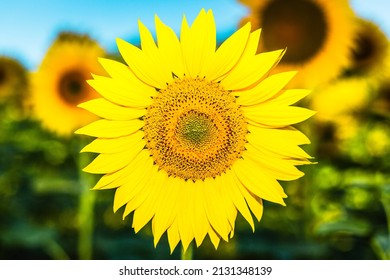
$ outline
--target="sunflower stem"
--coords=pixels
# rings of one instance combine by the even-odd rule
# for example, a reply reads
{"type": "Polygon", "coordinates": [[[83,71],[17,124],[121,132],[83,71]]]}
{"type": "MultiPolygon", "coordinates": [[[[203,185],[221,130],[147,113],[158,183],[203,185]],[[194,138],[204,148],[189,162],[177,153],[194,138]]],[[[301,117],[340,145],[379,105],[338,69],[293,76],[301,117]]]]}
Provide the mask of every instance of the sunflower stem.
{"type": "Polygon", "coordinates": [[[92,259],[93,253],[93,241],[94,219],[94,214],[95,192],[90,190],[90,187],[93,186],[95,178],[91,175],[84,172],[81,170],[90,162],[91,156],[88,154],[80,153],[78,159],[78,165],[80,186],[79,199],[79,207],[78,218],[79,226],[78,247],[78,251],[79,259],[92,259]]]}
{"type": "Polygon", "coordinates": [[[190,244],[187,249],[188,250],[184,250],[184,247],[182,247],[181,254],[181,260],[192,260],[193,258],[193,248],[192,244],[190,244]]]}

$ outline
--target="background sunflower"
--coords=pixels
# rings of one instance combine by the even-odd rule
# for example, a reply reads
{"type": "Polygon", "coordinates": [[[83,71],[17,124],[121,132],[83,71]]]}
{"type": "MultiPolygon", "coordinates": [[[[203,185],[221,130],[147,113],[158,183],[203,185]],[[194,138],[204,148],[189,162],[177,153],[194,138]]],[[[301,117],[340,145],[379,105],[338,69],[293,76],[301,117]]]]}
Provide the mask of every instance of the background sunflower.
{"type": "Polygon", "coordinates": [[[275,69],[275,73],[292,70],[297,70],[298,74],[290,83],[291,87],[307,87],[311,88],[331,80],[339,76],[341,72],[349,63],[349,53],[352,46],[355,27],[354,14],[347,0],[293,0],[289,1],[279,0],[268,0],[264,1],[256,0],[247,0],[243,3],[249,6],[250,14],[241,20],[241,24],[251,22],[254,29],[263,28],[263,34],[259,46],[259,51],[267,51],[277,48],[287,48],[287,53],[275,69]]]}
{"type": "Polygon", "coordinates": [[[339,144],[343,141],[357,136],[360,120],[363,117],[363,111],[373,98],[371,95],[373,85],[366,79],[358,78],[350,78],[348,79],[338,80],[319,88],[313,92],[314,97],[311,101],[311,106],[317,113],[314,117],[316,123],[314,135],[319,137],[323,137],[324,145],[320,145],[317,153],[325,157],[340,154],[340,148],[339,144]]]}
{"type": "Polygon", "coordinates": [[[19,118],[27,114],[28,109],[28,105],[26,101],[28,95],[29,87],[27,70],[25,68],[19,61],[13,58],[5,56],[0,56],[0,106],[1,114],[9,114],[9,117],[19,118]]]}
{"type": "Polygon", "coordinates": [[[354,41],[353,48],[350,54],[351,63],[347,69],[345,75],[352,76],[369,76],[373,79],[383,79],[385,74],[388,70],[389,50],[389,46],[388,39],[378,25],[373,22],[361,18],[357,18],[356,29],[354,37],[354,41]]]}
{"type": "Polygon", "coordinates": [[[35,73],[32,74],[32,92],[31,101],[34,111],[35,116],[41,121],[43,126],[50,130],[63,135],[71,135],[75,129],[95,119],[93,115],[77,107],[79,103],[98,97],[96,92],[86,84],[86,80],[91,79],[91,73],[102,73],[102,69],[95,58],[104,56],[104,50],[93,40],[89,36],[70,33],[60,33],[48,50],[41,64],[35,73]]]}

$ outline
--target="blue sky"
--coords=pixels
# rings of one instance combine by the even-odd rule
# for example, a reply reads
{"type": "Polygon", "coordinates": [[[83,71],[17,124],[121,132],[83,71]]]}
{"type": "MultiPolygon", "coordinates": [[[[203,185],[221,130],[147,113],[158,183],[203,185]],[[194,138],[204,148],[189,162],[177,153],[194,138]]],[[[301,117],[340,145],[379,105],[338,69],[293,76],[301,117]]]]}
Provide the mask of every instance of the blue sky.
{"type": "MultiPolygon", "coordinates": [[[[248,11],[235,0],[189,0],[185,1],[173,0],[119,0],[113,1],[83,0],[51,1],[37,0],[33,1],[21,0],[9,0],[0,2],[0,54],[7,55],[18,58],[30,69],[34,69],[39,63],[48,47],[59,30],[70,30],[88,33],[110,51],[116,51],[115,38],[119,37],[135,42],[138,37],[137,19],[141,19],[150,29],[153,29],[154,14],[158,14],[163,21],[178,32],[182,16],[185,13],[190,23],[201,8],[212,9],[216,20],[219,34],[222,38],[233,32],[239,21],[248,11]]],[[[388,0],[350,0],[355,12],[361,16],[375,21],[390,37],[390,18],[387,14],[390,7],[388,0]]]]}

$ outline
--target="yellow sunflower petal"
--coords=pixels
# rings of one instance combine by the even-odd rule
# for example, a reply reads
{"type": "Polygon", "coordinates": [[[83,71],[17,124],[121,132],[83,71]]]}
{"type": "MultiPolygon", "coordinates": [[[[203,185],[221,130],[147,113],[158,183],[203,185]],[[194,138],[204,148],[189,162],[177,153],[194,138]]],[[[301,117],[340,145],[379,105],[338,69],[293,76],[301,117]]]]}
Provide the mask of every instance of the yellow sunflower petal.
{"type": "Polygon", "coordinates": [[[300,159],[311,158],[311,156],[309,155],[301,148],[297,145],[308,144],[310,143],[309,139],[301,132],[297,130],[282,128],[284,129],[275,129],[263,128],[255,126],[249,125],[247,129],[251,132],[247,134],[247,139],[250,144],[257,148],[276,155],[281,158],[295,158],[300,159]]]}
{"type": "MultiPolygon", "coordinates": [[[[132,81],[135,79],[142,85],[142,83],[134,74],[127,65],[124,64],[117,61],[105,58],[104,58],[99,57],[98,60],[108,74],[113,78],[125,81],[129,80],[132,81]]],[[[143,86],[147,87],[149,86],[145,85],[143,86]]]]}
{"type": "Polygon", "coordinates": [[[210,224],[219,235],[226,241],[228,240],[229,226],[225,211],[223,211],[224,205],[219,204],[221,203],[219,191],[216,185],[221,182],[216,182],[217,179],[210,178],[206,178],[204,182],[204,186],[203,190],[204,192],[205,206],[206,213],[210,224]]]}
{"type": "Polygon", "coordinates": [[[82,171],[95,174],[100,174],[111,173],[117,171],[121,169],[132,161],[139,151],[140,152],[144,147],[146,145],[141,141],[140,141],[131,146],[131,149],[128,149],[120,153],[109,153],[107,154],[103,153],[99,155],[87,166],[82,171]]]}
{"type": "Polygon", "coordinates": [[[194,238],[194,232],[192,228],[191,223],[188,222],[188,218],[190,217],[190,211],[195,209],[190,208],[192,197],[190,196],[191,190],[189,190],[193,188],[193,182],[187,182],[182,185],[182,190],[178,199],[178,205],[179,209],[177,217],[178,226],[180,237],[184,251],[186,251],[189,245],[194,238]]]}
{"type": "Polygon", "coordinates": [[[218,234],[212,229],[214,228],[210,228],[208,233],[211,241],[217,251],[220,242],[220,238],[218,234]]]}
{"type": "Polygon", "coordinates": [[[94,189],[107,189],[116,188],[120,186],[126,182],[126,179],[139,171],[138,169],[145,165],[149,158],[149,154],[146,150],[142,150],[136,154],[133,161],[122,169],[119,170],[113,173],[108,173],[101,177],[94,187],[94,189]]]}
{"type": "Polygon", "coordinates": [[[147,202],[149,197],[157,191],[155,188],[155,184],[157,176],[153,176],[158,173],[157,172],[158,167],[154,164],[151,169],[149,174],[138,184],[138,189],[134,184],[131,189],[129,189],[127,194],[128,200],[126,203],[125,209],[123,213],[123,219],[129,214],[134,211],[133,220],[133,227],[136,233],[150,220],[144,220],[141,212],[139,212],[140,206],[147,202]]]}
{"type": "Polygon", "coordinates": [[[238,62],[241,57],[244,50],[247,44],[250,32],[250,24],[248,23],[237,31],[226,40],[222,44],[206,64],[203,72],[205,76],[210,80],[217,80],[232,69],[238,62]]]}
{"type": "Polygon", "coordinates": [[[90,136],[98,137],[111,138],[119,137],[133,134],[135,132],[142,127],[143,127],[144,123],[143,121],[137,119],[126,121],[114,121],[102,119],[94,122],[83,127],[79,129],[74,133],[78,134],[82,134],[90,136]]]}
{"type": "Polygon", "coordinates": [[[294,145],[290,143],[286,144],[282,149],[278,150],[274,150],[271,148],[278,145],[274,142],[282,143],[280,144],[287,142],[280,139],[274,141],[273,143],[271,138],[266,140],[262,139],[262,141],[256,141],[256,139],[259,139],[258,136],[251,133],[247,138],[251,143],[250,145],[261,151],[265,153],[265,156],[272,156],[280,159],[287,160],[293,160],[291,159],[307,161],[305,160],[313,157],[309,156],[303,149],[298,146],[294,145]]]}
{"type": "Polygon", "coordinates": [[[131,147],[133,147],[144,138],[144,131],[137,131],[129,136],[120,137],[114,138],[98,138],[89,144],[84,147],[81,151],[82,152],[104,153],[106,154],[124,152],[131,147]]]}
{"type": "Polygon", "coordinates": [[[190,28],[185,15],[183,15],[183,17],[181,25],[180,38],[180,42],[182,42],[186,36],[188,36],[189,31],[190,33],[190,28]]]}
{"type": "Polygon", "coordinates": [[[155,177],[151,176],[154,171],[151,171],[150,176],[146,176],[140,183],[140,187],[130,193],[128,200],[125,204],[126,205],[123,214],[123,219],[129,214],[134,211],[132,227],[133,227],[136,234],[148,221],[142,216],[138,210],[142,204],[146,201],[154,189],[150,187],[154,182],[155,177]]]}
{"type": "Polygon", "coordinates": [[[180,236],[178,226],[178,224],[176,220],[168,229],[167,232],[169,245],[170,247],[170,252],[172,253],[179,242],[180,240],[180,236]]]}
{"type": "MultiPolygon", "coordinates": [[[[307,96],[311,92],[310,90],[300,89],[289,89],[287,90],[282,90],[278,95],[271,99],[267,101],[269,105],[274,106],[280,106],[280,107],[294,104],[298,101],[307,96]]],[[[315,113],[314,110],[313,113],[315,113]]]]}
{"type": "Polygon", "coordinates": [[[165,63],[162,59],[160,51],[158,49],[151,33],[145,26],[141,21],[138,21],[139,28],[141,41],[141,45],[142,51],[146,53],[150,58],[153,61],[158,61],[162,62],[155,66],[159,68],[160,74],[163,79],[166,83],[168,83],[172,81],[174,77],[173,78],[172,72],[169,66],[171,62],[169,62],[169,64],[165,63]]]}
{"type": "MultiPolygon", "coordinates": [[[[253,60],[253,58],[256,54],[258,47],[258,42],[260,37],[261,31],[261,29],[258,29],[253,32],[249,34],[249,36],[247,44],[240,58],[238,63],[247,62],[251,60],[253,60]]],[[[226,74],[222,77],[228,76],[230,75],[230,71],[229,74],[226,74]]],[[[236,71],[234,67],[232,71],[236,71]]]]}
{"type": "Polygon", "coordinates": [[[315,164],[318,162],[314,162],[307,159],[287,159],[285,160],[292,164],[296,166],[303,165],[311,164],[315,164]]]}
{"type": "MultiPolygon", "coordinates": [[[[239,63],[247,61],[253,60],[253,58],[256,54],[258,46],[258,42],[260,37],[261,31],[261,29],[259,29],[249,34],[249,36],[247,44],[240,58],[239,63]]],[[[223,75],[222,75],[221,79],[224,77],[229,75],[231,73],[229,72],[228,72],[223,75]]],[[[207,73],[206,72],[204,76],[206,76],[207,73]]],[[[234,67],[233,70],[235,69],[234,67]]]]}
{"type": "Polygon", "coordinates": [[[293,106],[275,106],[268,104],[259,104],[259,105],[248,107],[241,107],[244,113],[247,118],[252,124],[259,125],[265,127],[283,127],[301,122],[309,118],[316,113],[309,109],[293,106]]]}
{"type": "Polygon", "coordinates": [[[248,130],[252,133],[257,135],[260,137],[264,137],[264,140],[270,140],[270,143],[277,141],[281,141],[286,142],[286,146],[291,144],[295,145],[310,144],[310,139],[303,133],[295,128],[291,126],[285,127],[278,129],[261,128],[261,127],[249,125],[248,130]],[[285,140],[288,139],[288,141],[285,140]]]}
{"type": "Polygon", "coordinates": [[[255,164],[249,159],[240,159],[233,165],[233,169],[237,177],[242,184],[244,186],[259,197],[266,200],[273,202],[278,203],[285,206],[283,199],[287,195],[285,195],[283,190],[279,183],[268,175],[258,171],[255,164]]]}
{"type": "Polygon", "coordinates": [[[217,184],[217,188],[219,188],[220,197],[227,216],[227,218],[229,225],[229,233],[230,233],[229,237],[232,238],[234,233],[235,223],[235,222],[237,215],[237,209],[226,191],[226,186],[225,179],[221,176],[217,179],[220,181],[218,185],[217,184]]]}
{"type": "Polygon", "coordinates": [[[123,82],[122,80],[93,75],[94,79],[86,81],[98,92],[105,98],[114,103],[119,104],[130,107],[142,108],[146,107],[152,103],[152,98],[144,93],[141,88],[134,87],[134,86],[127,82],[123,82]]]}
{"type": "Polygon", "coordinates": [[[164,24],[156,15],[155,18],[156,32],[158,47],[161,54],[161,58],[164,59],[164,63],[169,64],[174,75],[175,75],[179,78],[182,78],[184,73],[185,73],[184,68],[182,57],[182,52],[180,42],[175,33],[172,29],[164,24]]]}
{"type": "MultiPolygon", "coordinates": [[[[180,192],[181,191],[182,183],[179,178],[173,178],[169,177],[166,183],[167,184],[164,188],[164,192],[161,198],[161,202],[157,209],[156,214],[152,222],[152,226],[154,237],[154,242],[155,246],[156,246],[163,233],[171,226],[177,215],[177,203],[180,192]]],[[[178,227],[177,232],[178,234],[178,227]]]]}
{"type": "Polygon", "coordinates": [[[237,103],[244,106],[249,106],[261,103],[270,99],[274,96],[278,94],[297,73],[296,71],[288,71],[290,72],[285,72],[269,76],[262,81],[254,87],[246,90],[236,91],[232,94],[239,97],[237,99],[237,103]]]}
{"type": "Polygon", "coordinates": [[[147,54],[140,49],[125,41],[118,38],[117,43],[119,50],[122,56],[125,60],[127,64],[139,79],[152,87],[156,88],[161,89],[166,87],[166,83],[172,79],[171,73],[164,72],[160,65],[155,63],[147,54]]]}
{"type": "Polygon", "coordinates": [[[247,44],[243,53],[241,57],[240,62],[243,61],[245,61],[252,58],[256,55],[258,47],[258,43],[260,38],[261,33],[261,29],[258,29],[250,33],[247,44]]]}
{"type": "MultiPolygon", "coordinates": [[[[102,58],[98,58],[99,62],[110,76],[114,79],[126,84],[133,89],[130,93],[136,93],[147,97],[154,96],[158,93],[157,92],[154,87],[149,86],[137,78],[127,65],[121,63],[113,60],[102,58]]],[[[117,92],[117,96],[126,99],[129,92],[117,92]]],[[[125,105],[119,102],[118,102],[120,105],[125,105]]],[[[93,75],[94,77],[97,75],[93,75]]]]}
{"type": "MultiPolygon", "coordinates": [[[[262,204],[262,200],[245,187],[240,181],[234,173],[231,177],[234,182],[235,180],[235,185],[245,200],[244,201],[248,206],[250,210],[255,216],[258,221],[261,219],[263,211],[262,204]]],[[[253,222],[252,215],[250,215],[250,217],[253,224],[253,222]]],[[[252,229],[254,233],[254,225],[252,229]]]]}
{"type": "Polygon", "coordinates": [[[183,33],[181,40],[182,49],[186,67],[188,75],[194,78],[201,75],[201,71],[205,64],[210,58],[214,54],[216,46],[216,30],[213,16],[211,11],[206,12],[203,8],[188,31],[183,33]]]}
{"type": "Polygon", "coordinates": [[[204,202],[203,191],[204,185],[203,187],[204,182],[200,180],[199,180],[195,182],[195,188],[193,199],[194,205],[196,205],[196,210],[193,214],[194,218],[194,226],[197,228],[194,231],[196,243],[198,247],[200,246],[208,232],[210,227],[209,223],[205,209],[204,202]]]}
{"type": "MultiPolygon", "coordinates": [[[[165,183],[166,175],[162,172],[156,172],[155,177],[154,183],[148,184],[149,189],[144,191],[150,194],[145,201],[145,202],[140,205],[134,212],[133,219],[133,227],[136,233],[142,228],[152,219],[156,212],[159,199],[161,196],[163,187],[165,183]]],[[[130,209],[126,206],[123,216],[130,214],[130,209]]]]}
{"type": "Polygon", "coordinates": [[[141,47],[142,51],[152,59],[157,61],[161,59],[159,55],[157,46],[151,33],[145,25],[139,20],[138,21],[138,26],[140,34],[141,47]]]}
{"type": "Polygon", "coordinates": [[[304,174],[302,171],[298,170],[295,166],[281,158],[273,157],[268,154],[268,156],[260,147],[256,147],[250,144],[245,146],[247,150],[243,155],[244,159],[246,158],[250,158],[257,163],[260,171],[267,173],[275,178],[279,180],[289,181],[297,179],[303,176],[304,174]]]}
{"type": "Polygon", "coordinates": [[[240,190],[240,186],[242,184],[236,179],[236,175],[234,174],[230,171],[229,171],[225,174],[221,176],[225,182],[226,189],[225,190],[227,194],[234,204],[235,206],[251,227],[254,232],[254,228],[255,230],[253,219],[243,196],[240,190]]]}
{"type": "Polygon", "coordinates": [[[241,90],[252,86],[259,82],[280,60],[284,54],[285,50],[280,50],[276,51],[268,52],[258,54],[250,58],[240,61],[225,78],[222,79],[221,84],[225,89],[230,90],[241,90]]]}
{"type": "MultiPolygon", "coordinates": [[[[256,197],[248,193],[248,190],[247,193],[245,196],[246,201],[253,214],[254,214],[258,222],[260,222],[261,219],[263,214],[263,206],[262,199],[256,197]]],[[[242,191],[245,193],[245,190],[242,191]]]]}
{"type": "Polygon", "coordinates": [[[146,111],[145,109],[137,109],[120,106],[114,104],[110,102],[103,98],[98,98],[79,104],[78,107],[85,109],[91,112],[100,117],[111,120],[129,120],[139,118],[145,115],[146,111]]]}
{"type": "Polygon", "coordinates": [[[152,161],[149,157],[148,160],[138,168],[134,174],[134,179],[131,183],[127,182],[119,185],[121,186],[116,189],[114,200],[113,209],[114,213],[120,208],[127,203],[140,192],[145,186],[151,178],[152,170],[154,165],[153,165],[152,161]]]}

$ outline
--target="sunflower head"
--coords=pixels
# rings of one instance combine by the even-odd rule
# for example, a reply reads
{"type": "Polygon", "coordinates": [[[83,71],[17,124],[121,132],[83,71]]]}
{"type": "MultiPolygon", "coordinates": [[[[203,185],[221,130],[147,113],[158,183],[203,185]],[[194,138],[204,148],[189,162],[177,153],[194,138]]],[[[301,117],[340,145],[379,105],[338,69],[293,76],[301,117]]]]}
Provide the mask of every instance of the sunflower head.
{"type": "Polygon", "coordinates": [[[371,108],[372,112],[376,115],[382,117],[380,118],[390,119],[390,80],[385,78],[375,84],[375,95],[371,108]]]}
{"type": "Polygon", "coordinates": [[[298,76],[290,83],[291,87],[300,86],[313,88],[338,76],[349,63],[349,51],[352,44],[354,25],[352,12],[346,0],[331,1],[327,0],[267,0],[263,1],[255,0],[242,0],[250,9],[250,14],[241,21],[241,25],[250,21],[255,29],[260,27],[264,30],[259,45],[259,50],[266,51],[281,48],[287,48],[287,52],[274,72],[281,72],[291,70],[299,70],[298,76]]]}
{"type": "Polygon", "coordinates": [[[28,92],[28,84],[27,71],[21,63],[15,59],[8,57],[4,56],[0,56],[0,105],[3,105],[7,103],[7,106],[14,105],[14,109],[23,110],[26,100],[28,92]]]}
{"type": "Polygon", "coordinates": [[[313,92],[311,100],[311,108],[317,112],[314,118],[315,124],[315,132],[318,139],[317,150],[317,154],[324,158],[337,158],[344,154],[343,149],[344,144],[354,138],[359,134],[359,129],[367,107],[369,109],[373,97],[372,96],[373,87],[369,80],[360,78],[347,78],[349,79],[338,80],[317,89],[313,92]]]}
{"type": "Polygon", "coordinates": [[[282,59],[281,64],[301,64],[306,62],[318,53],[322,49],[327,37],[327,27],[326,16],[320,5],[312,1],[303,1],[299,0],[293,1],[288,1],[280,0],[278,1],[272,1],[266,6],[262,12],[262,18],[261,25],[264,29],[263,36],[263,40],[264,48],[270,50],[280,48],[287,47],[288,51],[282,59]]]}
{"type": "Polygon", "coordinates": [[[313,92],[311,103],[311,108],[317,112],[314,119],[321,121],[335,121],[339,116],[347,114],[349,115],[354,114],[362,110],[370,101],[371,84],[366,79],[358,78],[350,78],[334,81],[334,82],[317,89],[313,92]]]}
{"type": "Polygon", "coordinates": [[[91,72],[96,73],[103,73],[101,66],[97,63],[96,58],[104,55],[103,49],[94,41],[86,35],[67,32],[59,34],[50,47],[47,52],[37,71],[32,74],[32,98],[31,102],[36,116],[42,123],[44,127],[62,135],[70,135],[77,128],[96,119],[94,115],[77,107],[79,103],[98,97],[98,94],[91,88],[87,85],[86,80],[91,78],[91,72]]]}
{"type": "Polygon", "coordinates": [[[388,126],[384,124],[375,124],[370,130],[367,134],[366,145],[368,152],[371,156],[378,157],[384,157],[384,155],[389,155],[390,147],[390,131],[389,126],[388,126]]]}
{"type": "Polygon", "coordinates": [[[268,75],[284,54],[284,49],[257,54],[260,30],[252,32],[249,23],[237,31],[217,48],[216,43],[216,29],[212,11],[201,10],[191,27],[183,17],[180,38],[156,16],[157,44],[147,28],[139,21],[141,49],[121,40],[117,40],[119,51],[128,65],[106,59],[99,59],[110,77],[96,75],[88,83],[101,94],[100,98],[79,105],[103,118],[80,129],[76,133],[98,137],[81,151],[100,153],[83,171],[104,174],[94,188],[99,189],[115,188],[114,212],[125,205],[123,217],[133,212],[133,227],[137,233],[151,219],[155,245],[166,231],[172,251],[180,241],[185,250],[194,239],[198,247],[208,235],[216,248],[222,238],[226,241],[233,236],[236,218],[239,211],[254,230],[252,214],[260,221],[263,210],[263,199],[284,205],[285,193],[277,180],[295,180],[304,174],[294,166],[309,163],[309,156],[298,145],[310,143],[308,139],[290,125],[304,120],[313,115],[311,110],[290,106],[308,94],[307,90],[284,90],[286,85],[296,73],[292,72],[268,75]]]}
{"type": "Polygon", "coordinates": [[[389,55],[388,45],[388,41],[386,36],[375,23],[359,18],[357,20],[357,29],[355,33],[353,48],[351,54],[351,64],[347,71],[351,75],[363,75],[377,78],[381,78],[386,69],[386,59],[389,55]]]}

